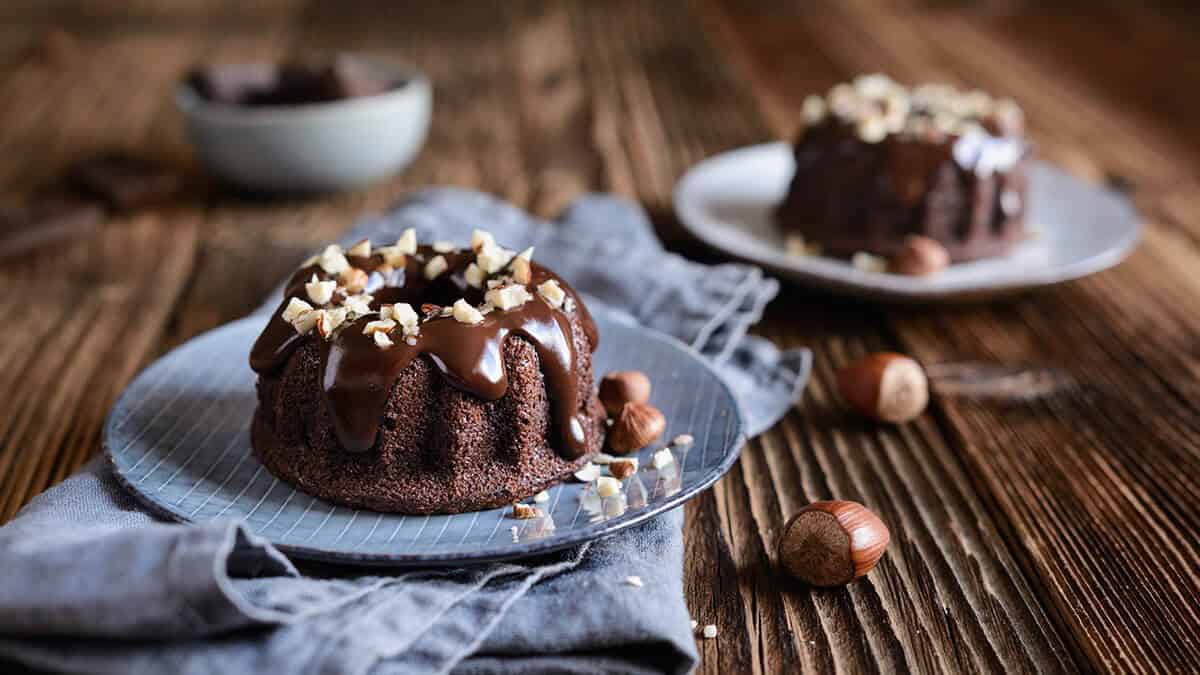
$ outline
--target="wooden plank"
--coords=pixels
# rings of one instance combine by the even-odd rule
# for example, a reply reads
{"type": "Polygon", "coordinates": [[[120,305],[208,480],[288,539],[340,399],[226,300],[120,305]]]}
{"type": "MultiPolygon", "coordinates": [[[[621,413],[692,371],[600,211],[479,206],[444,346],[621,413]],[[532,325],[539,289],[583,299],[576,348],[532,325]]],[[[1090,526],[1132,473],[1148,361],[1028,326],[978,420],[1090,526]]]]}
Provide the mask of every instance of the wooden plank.
{"type": "MultiPolygon", "coordinates": [[[[966,461],[966,474],[1012,534],[1014,559],[1029,572],[1031,593],[1051,598],[1050,620],[1068,628],[1082,655],[1104,669],[1177,670],[1196,662],[1194,604],[1200,560],[1195,533],[1197,440],[1195,312],[1181,311],[1196,298],[1195,245],[1190,237],[1152,222],[1141,251],[1117,271],[1016,301],[944,311],[888,311],[887,318],[902,346],[927,362],[947,360],[1045,364],[1064,369],[1085,384],[1073,392],[1046,400],[997,406],[958,400],[943,401],[938,407],[966,461]]],[[[1035,137],[1050,156],[1094,177],[1116,169],[1140,185],[1170,185],[1186,175],[1187,155],[1173,152],[1166,133],[1084,83],[1064,78],[1054,61],[1004,41],[983,18],[902,10],[884,11],[876,4],[841,3],[818,16],[799,10],[744,19],[728,14],[741,48],[752,53],[740,61],[755,73],[750,79],[770,92],[758,98],[775,110],[765,116],[786,134],[801,92],[789,85],[805,69],[804,48],[794,46],[784,62],[758,39],[765,33],[808,36],[845,76],[882,67],[907,80],[941,78],[1017,95],[1029,111],[1035,137]]]]}

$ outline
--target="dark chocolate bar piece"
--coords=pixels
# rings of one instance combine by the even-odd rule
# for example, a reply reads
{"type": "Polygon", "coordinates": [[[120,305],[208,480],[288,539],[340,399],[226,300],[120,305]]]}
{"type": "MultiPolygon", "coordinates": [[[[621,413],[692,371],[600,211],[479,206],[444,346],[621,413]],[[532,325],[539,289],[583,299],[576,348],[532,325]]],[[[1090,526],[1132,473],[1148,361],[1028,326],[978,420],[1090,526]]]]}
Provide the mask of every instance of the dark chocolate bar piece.
{"type": "Polygon", "coordinates": [[[68,176],[73,183],[88,194],[104,200],[116,209],[128,211],[164,202],[179,193],[183,186],[182,176],[173,169],[161,163],[120,153],[109,153],[81,161],[68,171],[68,176]]]}

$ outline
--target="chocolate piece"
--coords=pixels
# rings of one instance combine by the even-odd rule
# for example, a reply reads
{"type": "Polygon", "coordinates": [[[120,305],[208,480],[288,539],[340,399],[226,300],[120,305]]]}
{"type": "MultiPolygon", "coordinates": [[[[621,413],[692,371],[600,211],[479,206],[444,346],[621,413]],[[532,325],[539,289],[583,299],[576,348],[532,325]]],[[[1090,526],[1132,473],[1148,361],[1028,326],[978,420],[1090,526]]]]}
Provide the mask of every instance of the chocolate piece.
{"type": "MultiPolygon", "coordinates": [[[[502,505],[537,491],[576,469],[603,444],[604,412],[592,388],[591,354],[597,342],[595,327],[584,306],[566,284],[540,265],[532,264],[533,285],[554,278],[573,299],[571,311],[557,310],[537,297],[507,311],[490,310],[479,324],[467,325],[439,312],[426,312],[415,335],[392,334],[393,344],[382,348],[363,328],[380,317],[372,313],[347,323],[328,341],[311,332],[302,335],[279,315],[292,298],[305,298],[304,284],[315,274],[320,279],[333,278],[316,263],[299,270],[288,284],[285,299],[252,349],[251,365],[260,375],[254,447],[270,470],[307,491],[341,503],[400,512],[454,512],[502,505]]],[[[462,274],[475,257],[472,251],[437,252],[422,246],[382,285],[372,289],[372,308],[395,303],[449,307],[459,297],[476,306],[485,292],[467,285],[462,274]],[[447,271],[428,281],[423,273],[426,262],[439,254],[447,260],[447,271]]],[[[349,256],[351,266],[370,272],[384,264],[379,253],[369,257],[349,256]]]]}
{"type": "Polygon", "coordinates": [[[86,236],[94,230],[104,217],[104,208],[98,203],[66,198],[46,198],[26,206],[0,206],[0,260],[26,253],[37,248],[67,240],[86,236]]]}
{"type": "Polygon", "coordinates": [[[164,202],[181,192],[183,185],[182,176],[167,165],[121,153],[109,153],[81,161],[68,170],[69,179],[82,190],[105,201],[115,208],[128,211],[164,202]]]}

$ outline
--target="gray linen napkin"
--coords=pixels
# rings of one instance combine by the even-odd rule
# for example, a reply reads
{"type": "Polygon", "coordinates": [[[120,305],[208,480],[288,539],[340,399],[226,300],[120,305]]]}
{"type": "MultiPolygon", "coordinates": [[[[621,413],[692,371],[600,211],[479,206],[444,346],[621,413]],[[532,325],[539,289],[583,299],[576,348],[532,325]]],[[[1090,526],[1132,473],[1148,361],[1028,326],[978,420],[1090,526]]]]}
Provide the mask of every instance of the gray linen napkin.
{"type": "MultiPolygon", "coordinates": [[[[71,479],[39,496],[0,532],[0,658],[43,669],[93,673],[392,673],[687,672],[697,659],[682,595],[682,511],[676,510],[603,540],[534,559],[446,569],[382,571],[295,564],[233,520],[187,525],[165,523],[144,511],[117,486],[106,463],[93,461],[71,479]],[[622,582],[629,575],[641,576],[646,586],[637,589],[622,582]]],[[[540,222],[508,204],[476,192],[441,187],[416,194],[386,214],[363,221],[343,240],[347,244],[366,236],[380,243],[415,225],[422,237],[465,242],[474,227],[486,227],[503,243],[537,246],[537,259],[552,266],[592,299],[640,324],[676,336],[710,359],[735,391],[751,434],[760,432],[786,412],[807,377],[811,355],[805,350],[781,352],[764,340],[744,334],[779,288],[755,268],[739,265],[700,266],[663,251],[641,209],[607,196],[588,196],[573,204],[556,224],[540,222]]]]}

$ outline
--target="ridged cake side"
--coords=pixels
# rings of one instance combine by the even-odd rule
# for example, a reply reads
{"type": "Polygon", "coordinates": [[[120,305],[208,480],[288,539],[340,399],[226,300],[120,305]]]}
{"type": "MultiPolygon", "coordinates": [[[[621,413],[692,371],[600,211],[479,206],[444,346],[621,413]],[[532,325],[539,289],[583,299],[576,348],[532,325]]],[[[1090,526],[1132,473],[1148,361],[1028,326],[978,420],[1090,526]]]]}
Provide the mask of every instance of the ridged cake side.
{"type": "Polygon", "coordinates": [[[587,453],[571,461],[553,449],[547,439],[553,438],[552,412],[537,352],[531,344],[517,335],[507,339],[503,351],[509,389],[500,399],[488,401],[452,386],[426,355],[414,360],[397,377],[388,399],[375,449],[368,453],[345,453],[340,447],[333,421],[319,383],[321,368],[318,345],[314,342],[298,348],[278,375],[264,375],[259,378],[259,405],[254,424],[254,446],[259,459],[275,474],[305,492],[340,504],[380,511],[411,513],[461,512],[503,506],[541,490],[573,472],[604,444],[604,410],[594,395],[590,344],[577,319],[571,321],[572,336],[579,359],[578,397],[587,453]]]}

